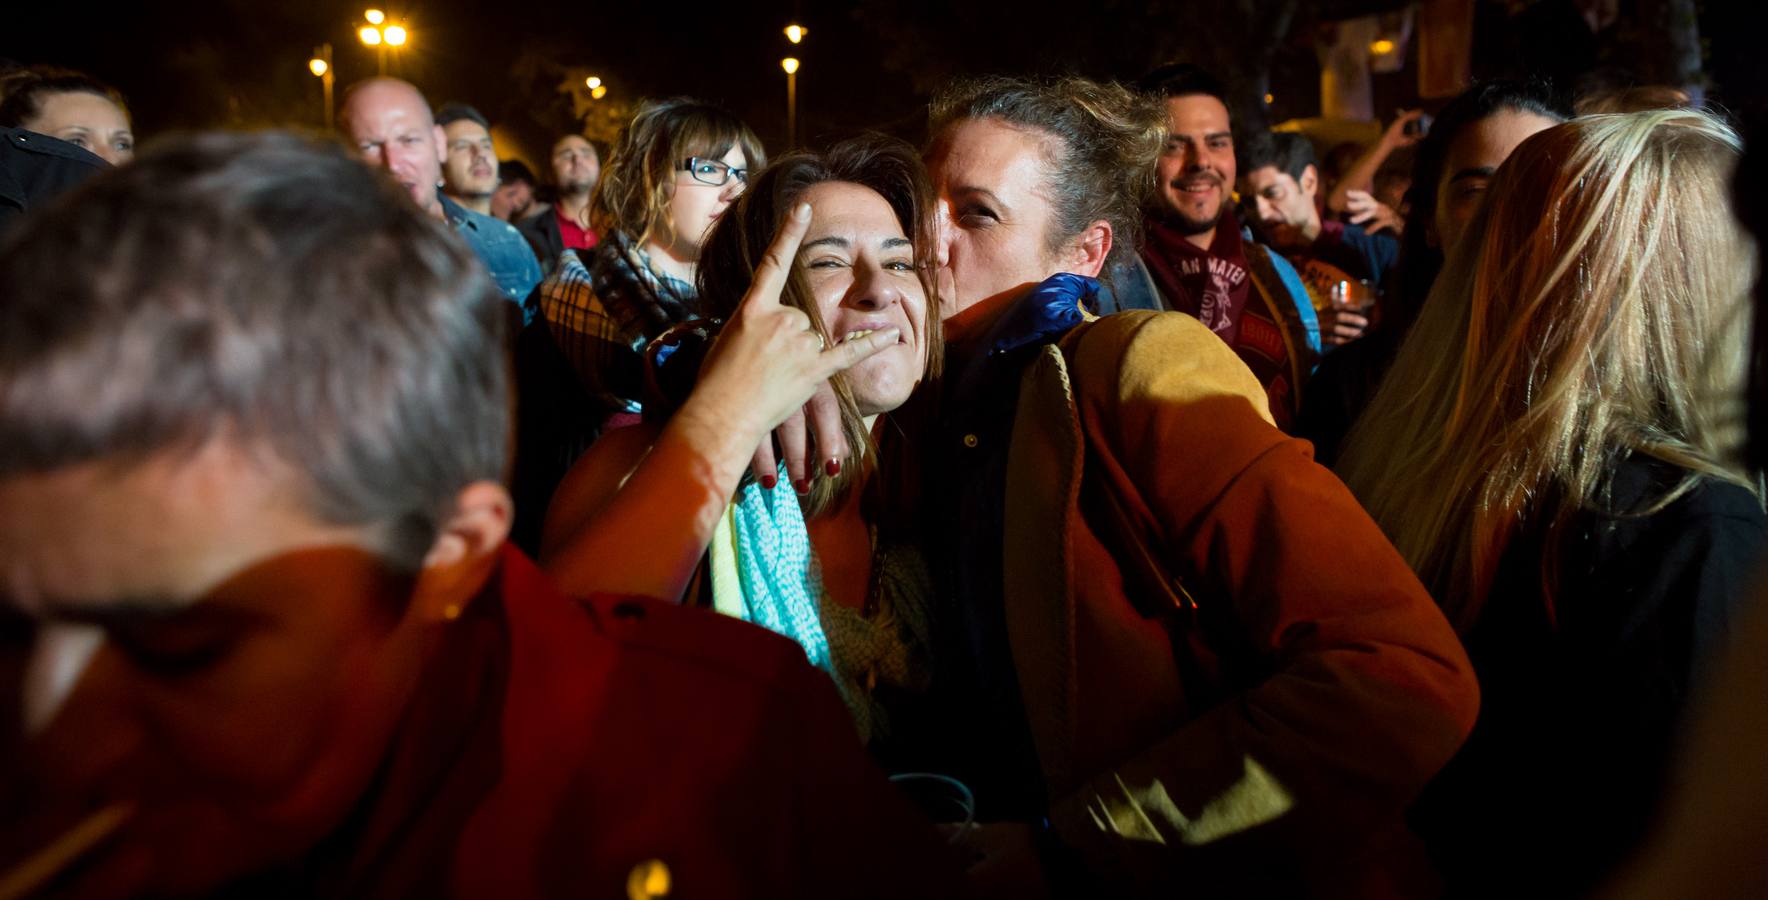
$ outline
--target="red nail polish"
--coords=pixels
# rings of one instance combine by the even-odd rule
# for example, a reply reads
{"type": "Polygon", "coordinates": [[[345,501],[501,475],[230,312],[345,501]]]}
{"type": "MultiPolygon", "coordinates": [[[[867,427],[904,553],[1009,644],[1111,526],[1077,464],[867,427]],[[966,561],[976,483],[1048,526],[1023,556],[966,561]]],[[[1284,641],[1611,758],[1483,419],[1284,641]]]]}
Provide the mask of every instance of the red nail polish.
{"type": "Polygon", "coordinates": [[[839,459],[829,459],[825,465],[825,472],[828,477],[836,477],[840,474],[841,466],[839,459]]]}
{"type": "Polygon", "coordinates": [[[809,493],[809,482],[805,479],[799,479],[792,482],[796,492],[802,495],[809,493]]]}
{"type": "Polygon", "coordinates": [[[777,478],[772,475],[765,475],[760,478],[759,482],[764,490],[771,490],[777,485],[777,478]]]}

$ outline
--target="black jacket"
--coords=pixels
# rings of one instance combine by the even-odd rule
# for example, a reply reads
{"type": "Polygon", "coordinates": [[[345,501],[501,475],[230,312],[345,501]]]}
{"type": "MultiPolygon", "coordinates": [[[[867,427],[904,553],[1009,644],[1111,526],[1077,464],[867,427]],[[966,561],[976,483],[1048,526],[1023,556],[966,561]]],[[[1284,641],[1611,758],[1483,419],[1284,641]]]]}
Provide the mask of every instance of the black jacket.
{"type": "MultiPolygon", "coordinates": [[[[1753,582],[1765,530],[1763,510],[1750,492],[1729,483],[1706,479],[1667,507],[1646,516],[1580,512],[1555,536],[1540,524],[1525,527],[1504,550],[1489,599],[1465,640],[1483,692],[1481,712],[1468,743],[1429,786],[1415,808],[1413,822],[1450,885],[1450,897],[1579,896],[1595,887],[1631,852],[1653,819],[1692,683],[1723,646],[1753,582]]],[[[1618,464],[1611,509],[1641,510],[1674,484],[1680,469],[1637,458],[1618,464]]]]}
{"type": "Polygon", "coordinates": [[[3,138],[0,142],[0,235],[4,235],[22,214],[109,166],[99,157],[70,143],[22,129],[3,129],[3,138]]]}
{"type": "Polygon", "coordinates": [[[553,208],[549,207],[541,212],[524,219],[516,224],[517,231],[528,241],[540,263],[543,274],[550,277],[555,270],[560,256],[564,250],[563,241],[553,208]]]}

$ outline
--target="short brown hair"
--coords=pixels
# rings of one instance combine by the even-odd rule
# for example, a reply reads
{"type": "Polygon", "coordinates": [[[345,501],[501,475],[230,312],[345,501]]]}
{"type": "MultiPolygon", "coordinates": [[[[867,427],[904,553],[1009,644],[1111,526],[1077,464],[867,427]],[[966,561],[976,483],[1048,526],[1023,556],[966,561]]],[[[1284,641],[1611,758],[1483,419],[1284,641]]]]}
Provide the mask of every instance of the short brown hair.
{"type": "Polygon", "coordinates": [[[224,435],[267,450],[308,479],[308,500],[315,515],[338,524],[384,526],[388,559],[416,568],[459,489],[476,480],[502,478],[507,452],[509,411],[504,299],[465,244],[416,208],[399,184],[347,156],[343,148],[284,133],[203,133],[166,142],[127,166],[104,173],[23,220],[0,251],[0,478],[98,460],[127,464],[224,435]]]}
{"type": "Polygon", "coordinates": [[[765,153],[758,138],[740,118],[722,108],[683,97],[644,104],[620,134],[607,157],[590,204],[592,229],[603,235],[618,232],[636,244],[645,244],[658,217],[665,215],[675,173],[689,156],[721,158],[734,147],[741,147],[751,170],[765,166],[765,153]]]}

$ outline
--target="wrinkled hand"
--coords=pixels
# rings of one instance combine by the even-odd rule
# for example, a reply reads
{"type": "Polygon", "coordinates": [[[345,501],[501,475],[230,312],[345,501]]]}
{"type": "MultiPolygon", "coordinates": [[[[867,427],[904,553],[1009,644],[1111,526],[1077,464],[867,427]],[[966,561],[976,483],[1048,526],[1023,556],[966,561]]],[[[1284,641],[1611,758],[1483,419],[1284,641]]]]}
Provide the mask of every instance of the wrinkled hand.
{"type": "Polygon", "coordinates": [[[1424,135],[1408,133],[1406,129],[1408,125],[1421,119],[1423,115],[1422,110],[1402,110],[1384,132],[1380,140],[1391,149],[1398,149],[1411,146],[1419,142],[1424,135]]]}
{"type": "Polygon", "coordinates": [[[784,223],[756,270],[751,286],[709,352],[690,403],[709,406],[737,426],[750,426],[759,437],[802,409],[829,377],[898,342],[898,329],[883,329],[852,341],[827,347],[803,311],[781,304],[780,297],[810,219],[810,204],[800,204],[784,223]]]}
{"type": "Polygon", "coordinates": [[[1326,344],[1336,346],[1345,344],[1360,337],[1367,329],[1370,323],[1368,318],[1360,313],[1351,309],[1329,308],[1318,311],[1321,339],[1326,344]]]}
{"type": "Polygon", "coordinates": [[[1346,210],[1350,223],[1363,226],[1366,232],[1373,234],[1389,229],[1396,238],[1403,232],[1403,220],[1395,210],[1375,198],[1368,192],[1356,190],[1346,191],[1346,210]]]}

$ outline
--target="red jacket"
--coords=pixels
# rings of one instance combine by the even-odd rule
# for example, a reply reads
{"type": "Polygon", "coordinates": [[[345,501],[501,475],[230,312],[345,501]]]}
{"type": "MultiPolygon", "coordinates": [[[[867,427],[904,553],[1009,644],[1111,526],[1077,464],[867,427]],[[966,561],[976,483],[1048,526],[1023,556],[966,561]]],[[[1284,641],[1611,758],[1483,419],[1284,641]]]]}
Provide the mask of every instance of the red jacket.
{"type": "Polygon", "coordinates": [[[390,750],[383,777],[341,834],[329,859],[314,860],[315,892],[326,896],[627,897],[631,878],[667,879],[671,897],[918,897],[950,894],[951,859],[931,829],[871,764],[830,684],[790,641],[733,619],[653,601],[596,597],[581,603],[566,600],[521,553],[506,547],[495,583],[451,627],[390,750]]]}

